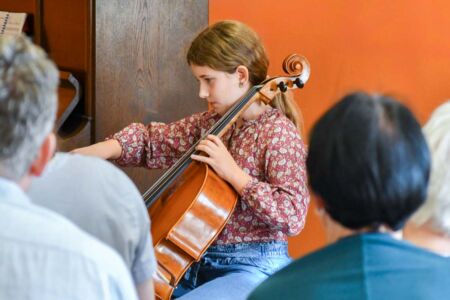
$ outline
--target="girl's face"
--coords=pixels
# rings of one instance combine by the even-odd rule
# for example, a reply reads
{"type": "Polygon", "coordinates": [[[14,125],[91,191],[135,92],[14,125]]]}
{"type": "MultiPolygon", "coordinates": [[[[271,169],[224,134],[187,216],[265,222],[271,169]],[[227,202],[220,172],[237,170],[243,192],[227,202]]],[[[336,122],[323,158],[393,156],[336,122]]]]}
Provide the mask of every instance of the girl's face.
{"type": "Polygon", "coordinates": [[[238,71],[232,74],[221,71],[214,70],[207,66],[200,66],[192,64],[190,66],[193,73],[199,83],[199,97],[206,100],[214,111],[221,115],[223,115],[237,100],[243,96],[248,89],[248,81],[245,85],[242,73],[238,71]]]}

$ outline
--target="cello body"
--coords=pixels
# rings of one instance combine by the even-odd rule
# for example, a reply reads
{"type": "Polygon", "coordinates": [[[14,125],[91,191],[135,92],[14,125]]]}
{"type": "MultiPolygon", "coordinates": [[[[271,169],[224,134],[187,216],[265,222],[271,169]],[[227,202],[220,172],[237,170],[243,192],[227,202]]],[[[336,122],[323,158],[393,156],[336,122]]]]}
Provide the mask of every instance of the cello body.
{"type": "Polygon", "coordinates": [[[157,265],[157,271],[154,277],[154,284],[157,297],[161,299],[170,299],[174,289],[189,267],[200,258],[222,230],[233,211],[237,201],[238,196],[235,190],[224,181],[204,163],[192,162],[189,166],[161,198],[157,200],[148,210],[152,223],[152,234],[157,265]]]}

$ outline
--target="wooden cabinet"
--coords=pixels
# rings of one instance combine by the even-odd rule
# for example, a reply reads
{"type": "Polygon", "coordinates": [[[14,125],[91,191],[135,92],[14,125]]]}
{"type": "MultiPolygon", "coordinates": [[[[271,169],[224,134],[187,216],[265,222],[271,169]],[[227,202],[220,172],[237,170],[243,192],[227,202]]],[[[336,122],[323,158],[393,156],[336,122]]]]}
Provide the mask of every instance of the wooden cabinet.
{"type": "MultiPolygon", "coordinates": [[[[44,48],[62,71],[72,74],[80,84],[80,100],[58,129],[59,148],[65,151],[101,140],[132,122],[173,121],[187,115],[207,108],[206,103],[198,98],[198,86],[186,62],[185,55],[190,42],[197,33],[208,24],[208,0],[203,0],[69,0],[0,0],[0,10],[15,12],[26,12],[31,15],[33,26],[33,40],[44,48]]],[[[149,187],[161,172],[142,169],[128,169],[127,172],[142,191],[149,187]]]]}
{"type": "MultiPolygon", "coordinates": [[[[191,113],[207,109],[207,103],[199,99],[197,84],[186,62],[186,52],[191,41],[208,23],[208,0],[136,1],[96,0],[96,22],[95,26],[96,44],[95,65],[96,99],[95,104],[96,120],[94,129],[95,141],[101,140],[132,122],[138,121],[146,123],[153,121],[167,122],[176,120],[191,113]]],[[[161,172],[134,168],[125,170],[143,191],[161,172]]]]}
{"type": "Polygon", "coordinates": [[[0,0],[0,10],[14,12],[26,12],[28,16],[28,22],[31,27],[28,33],[35,43],[43,47],[56,64],[61,72],[60,78],[61,84],[58,92],[59,104],[57,119],[55,126],[58,136],[59,149],[68,150],[78,146],[89,144],[93,140],[92,127],[95,123],[93,108],[95,101],[95,90],[93,54],[95,53],[95,38],[93,34],[93,27],[95,23],[93,4],[94,0],[19,0],[0,0]],[[78,95],[75,87],[78,86],[78,95]]]}

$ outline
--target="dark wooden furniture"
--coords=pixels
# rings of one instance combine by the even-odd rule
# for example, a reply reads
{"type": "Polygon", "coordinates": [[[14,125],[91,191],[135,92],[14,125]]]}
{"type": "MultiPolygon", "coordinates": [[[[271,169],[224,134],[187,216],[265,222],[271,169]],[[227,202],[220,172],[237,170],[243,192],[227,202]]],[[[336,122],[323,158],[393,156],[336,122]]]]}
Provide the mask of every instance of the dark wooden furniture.
{"type": "MultiPolygon", "coordinates": [[[[96,142],[101,140],[132,122],[138,121],[145,123],[152,121],[170,122],[197,111],[208,109],[205,101],[199,99],[197,83],[191,74],[185,58],[186,52],[191,41],[208,23],[208,0],[183,0],[122,1],[96,0],[96,22],[95,26],[96,44],[95,64],[96,68],[95,81],[95,126],[93,130],[96,142]]],[[[126,171],[144,192],[161,172],[129,167],[126,171]]]]}
{"type": "MultiPolygon", "coordinates": [[[[208,105],[198,98],[198,87],[185,61],[185,54],[191,40],[208,22],[208,0],[202,0],[116,0],[0,0],[0,10],[15,12],[27,12],[31,19],[31,35],[34,41],[45,49],[61,71],[61,85],[59,90],[60,108],[56,126],[60,150],[66,151],[102,140],[131,122],[172,121],[194,112],[206,109],[208,105]],[[77,80],[78,86],[72,84],[71,78],[77,80]],[[70,98],[78,94],[78,99],[70,98]]],[[[161,172],[135,168],[126,170],[142,191],[149,187],[161,172]]]]}
{"type": "Polygon", "coordinates": [[[37,44],[44,48],[60,69],[60,86],[58,90],[59,102],[58,113],[55,128],[58,132],[59,148],[65,150],[91,143],[93,139],[91,129],[93,117],[94,85],[93,76],[94,72],[93,57],[95,45],[93,31],[94,19],[93,0],[82,0],[78,1],[64,0],[0,0],[0,10],[15,12],[25,12],[29,15],[27,22],[28,28],[27,33],[33,40],[37,44]]]}
{"type": "Polygon", "coordinates": [[[60,84],[58,90],[58,105],[57,116],[55,126],[55,130],[58,131],[72,113],[79,102],[81,93],[80,85],[78,81],[72,74],[67,72],[61,71],[60,74],[60,84]]]}

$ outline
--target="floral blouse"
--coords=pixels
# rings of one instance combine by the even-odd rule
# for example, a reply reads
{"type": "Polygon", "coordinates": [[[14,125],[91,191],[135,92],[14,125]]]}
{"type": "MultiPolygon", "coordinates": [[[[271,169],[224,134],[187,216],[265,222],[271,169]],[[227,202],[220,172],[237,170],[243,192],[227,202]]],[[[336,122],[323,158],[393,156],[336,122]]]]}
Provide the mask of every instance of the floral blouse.
{"type": "MultiPolygon", "coordinates": [[[[235,161],[252,179],[242,190],[234,212],[222,232],[216,240],[215,244],[229,244],[251,242],[285,241],[287,236],[298,234],[304,226],[309,200],[305,167],[306,153],[305,146],[294,125],[278,109],[270,109],[254,120],[246,120],[239,129],[234,124],[222,139],[235,161]]],[[[174,164],[221,116],[212,112],[202,112],[169,124],[153,122],[147,125],[133,123],[112,136],[122,145],[122,155],[115,161],[121,166],[144,166],[148,168],[167,168],[174,164]]]]}

